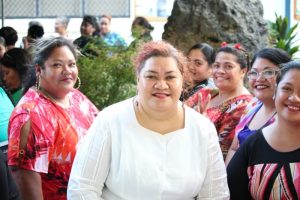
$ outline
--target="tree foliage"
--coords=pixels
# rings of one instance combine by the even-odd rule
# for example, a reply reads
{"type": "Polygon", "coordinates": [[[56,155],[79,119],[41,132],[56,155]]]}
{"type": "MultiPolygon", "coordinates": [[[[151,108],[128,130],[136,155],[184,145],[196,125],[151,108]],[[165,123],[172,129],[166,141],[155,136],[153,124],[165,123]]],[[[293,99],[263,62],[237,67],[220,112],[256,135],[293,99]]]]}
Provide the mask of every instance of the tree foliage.
{"type": "Polygon", "coordinates": [[[270,37],[270,41],[271,43],[274,47],[282,49],[288,52],[291,57],[293,57],[295,53],[299,51],[299,45],[295,45],[295,40],[296,34],[297,36],[296,30],[298,26],[298,23],[291,27],[289,27],[289,22],[287,17],[282,17],[275,14],[276,18],[276,22],[269,22],[270,37]]]}
{"type": "Polygon", "coordinates": [[[114,47],[106,45],[100,38],[93,38],[82,51],[83,56],[80,56],[77,62],[79,69],[79,74],[82,83],[80,89],[100,110],[112,104],[134,96],[136,92],[136,85],[134,69],[132,62],[132,58],[135,52],[134,50],[130,50],[123,46],[114,47]]]}

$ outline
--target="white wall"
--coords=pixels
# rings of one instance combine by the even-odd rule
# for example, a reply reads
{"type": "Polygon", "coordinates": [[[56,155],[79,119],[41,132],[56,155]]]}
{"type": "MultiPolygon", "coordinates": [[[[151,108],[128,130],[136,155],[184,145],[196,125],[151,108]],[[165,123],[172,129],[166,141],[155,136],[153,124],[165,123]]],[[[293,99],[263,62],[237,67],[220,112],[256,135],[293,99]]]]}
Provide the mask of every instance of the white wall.
{"type": "Polygon", "coordinates": [[[277,13],[277,15],[285,16],[285,0],[261,0],[262,3],[264,8],[264,19],[272,21],[274,21],[276,20],[275,13],[277,13]]]}

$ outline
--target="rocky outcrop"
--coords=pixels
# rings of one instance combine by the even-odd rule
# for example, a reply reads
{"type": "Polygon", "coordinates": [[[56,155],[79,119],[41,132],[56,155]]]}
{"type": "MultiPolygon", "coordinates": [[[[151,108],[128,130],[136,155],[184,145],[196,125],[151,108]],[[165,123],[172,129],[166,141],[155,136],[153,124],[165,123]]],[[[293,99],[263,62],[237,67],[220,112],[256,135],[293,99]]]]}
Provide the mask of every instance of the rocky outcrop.
{"type": "Polygon", "coordinates": [[[241,43],[244,48],[252,54],[258,50],[264,47],[268,44],[268,37],[267,24],[263,17],[263,8],[262,3],[258,0],[241,0],[237,1],[231,0],[175,0],[171,16],[169,18],[164,28],[163,39],[168,41],[180,49],[184,51],[196,43],[202,42],[206,42],[218,48],[223,41],[229,43],[241,43]]]}

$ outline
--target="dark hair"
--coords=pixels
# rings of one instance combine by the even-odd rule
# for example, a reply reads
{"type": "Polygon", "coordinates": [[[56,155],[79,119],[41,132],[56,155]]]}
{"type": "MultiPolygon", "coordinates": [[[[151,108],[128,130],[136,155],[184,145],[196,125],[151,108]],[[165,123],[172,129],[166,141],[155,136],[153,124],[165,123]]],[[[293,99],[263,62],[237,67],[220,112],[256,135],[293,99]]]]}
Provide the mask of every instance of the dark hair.
{"type": "Polygon", "coordinates": [[[38,65],[43,69],[44,69],[44,64],[46,60],[50,57],[53,52],[54,49],[65,46],[69,48],[73,54],[76,60],[78,56],[78,53],[73,43],[69,40],[65,38],[61,37],[46,37],[48,38],[43,38],[36,40],[32,47],[33,47],[32,56],[33,60],[33,64],[28,70],[26,80],[24,83],[24,87],[23,92],[26,93],[26,92],[30,87],[34,85],[36,81],[36,77],[35,70],[33,66],[38,65]]]}
{"type": "Polygon", "coordinates": [[[203,54],[205,58],[205,59],[209,64],[209,65],[213,64],[213,63],[215,60],[215,56],[216,56],[214,48],[209,45],[210,44],[204,43],[198,43],[194,45],[188,50],[188,54],[193,50],[200,50],[203,54]]]}
{"type": "Polygon", "coordinates": [[[85,22],[91,24],[96,30],[98,27],[97,20],[95,16],[89,15],[85,15],[83,18],[82,23],[84,23],[85,22]]]}
{"type": "Polygon", "coordinates": [[[142,17],[136,17],[132,23],[132,28],[137,25],[138,25],[144,28],[150,32],[154,30],[154,28],[149,22],[146,18],[142,17]]]}
{"type": "Polygon", "coordinates": [[[293,69],[300,70],[300,61],[292,61],[282,64],[281,65],[281,70],[278,76],[277,77],[276,81],[278,86],[278,84],[279,84],[286,74],[288,72],[293,69]]]}
{"type": "Polygon", "coordinates": [[[285,51],[281,49],[275,48],[264,48],[255,54],[251,62],[251,67],[252,67],[256,59],[260,58],[265,59],[276,65],[280,68],[282,66],[279,64],[285,63],[291,61],[291,58],[289,54],[285,51]]]}
{"type": "Polygon", "coordinates": [[[27,36],[31,38],[32,39],[38,39],[42,37],[43,37],[44,33],[44,31],[43,26],[42,26],[35,24],[33,25],[31,25],[28,30],[27,36]]]}
{"type": "Polygon", "coordinates": [[[216,57],[219,53],[223,52],[235,55],[237,58],[237,63],[239,63],[241,68],[241,69],[245,69],[245,68],[249,69],[250,62],[249,61],[249,55],[246,51],[241,48],[237,48],[233,46],[228,45],[228,46],[221,47],[221,48],[217,50],[216,55],[216,57]]]}
{"type": "Polygon", "coordinates": [[[11,27],[7,26],[6,27],[2,27],[0,30],[0,36],[4,38],[6,43],[6,46],[12,45],[14,46],[18,39],[17,31],[11,27]]]}
{"type": "Polygon", "coordinates": [[[23,81],[26,75],[28,69],[28,65],[32,64],[31,63],[31,58],[27,51],[23,49],[19,48],[13,48],[5,52],[5,53],[0,61],[2,63],[0,64],[4,66],[7,68],[11,68],[15,70],[18,74],[21,80],[21,82],[23,81]]]}

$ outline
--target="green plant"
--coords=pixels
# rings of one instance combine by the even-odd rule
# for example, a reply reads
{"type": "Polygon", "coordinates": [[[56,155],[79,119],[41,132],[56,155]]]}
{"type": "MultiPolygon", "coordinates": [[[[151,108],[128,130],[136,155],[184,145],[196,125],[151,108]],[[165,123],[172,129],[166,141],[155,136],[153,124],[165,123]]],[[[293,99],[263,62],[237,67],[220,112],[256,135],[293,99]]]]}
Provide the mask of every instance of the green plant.
{"type": "Polygon", "coordinates": [[[136,86],[134,68],[132,62],[132,57],[136,51],[132,50],[129,50],[125,47],[113,47],[106,45],[100,38],[96,38],[87,44],[85,48],[80,52],[84,55],[78,58],[79,73],[82,83],[80,90],[100,109],[102,109],[112,104],[134,96],[136,92],[136,86]]]}
{"type": "Polygon", "coordinates": [[[270,43],[275,47],[278,48],[283,49],[288,52],[291,57],[293,57],[295,53],[299,51],[299,45],[295,45],[296,40],[295,42],[294,40],[296,36],[296,30],[298,26],[298,23],[293,26],[290,29],[289,24],[289,22],[287,17],[282,17],[275,14],[276,18],[276,22],[269,22],[270,39],[270,43]]]}

